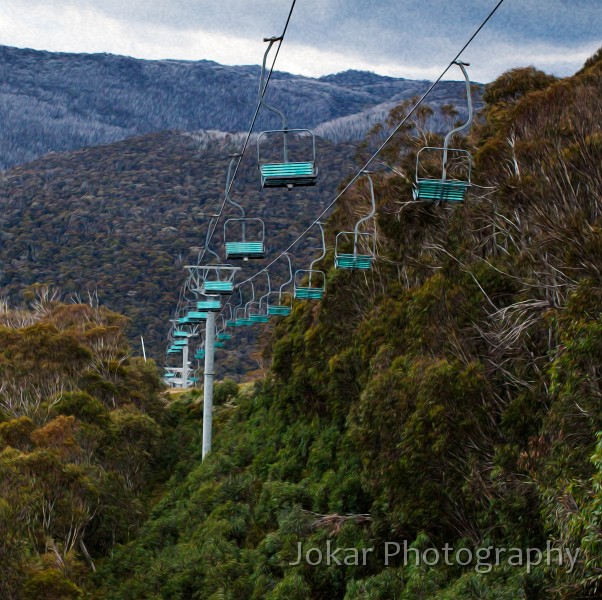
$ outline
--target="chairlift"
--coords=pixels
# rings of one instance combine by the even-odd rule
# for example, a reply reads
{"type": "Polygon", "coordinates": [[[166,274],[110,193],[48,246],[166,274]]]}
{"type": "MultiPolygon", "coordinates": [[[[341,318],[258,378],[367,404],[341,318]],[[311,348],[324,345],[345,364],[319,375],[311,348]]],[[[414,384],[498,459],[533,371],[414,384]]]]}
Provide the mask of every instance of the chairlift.
{"type": "Polygon", "coordinates": [[[465,78],[468,110],[468,120],[462,125],[453,129],[445,137],[443,147],[424,147],[417,153],[416,166],[416,178],[413,191],[414,199],[438,204],[442,202],[460,202],[464,201],[466,193],[471,184],[472,158],[468,150],[449,148],[449,144],[453,135],[467,129],[471,126],[474,117],[469,77],[465,67],[469,64],[458,61],[454,62],[461,69],[465,78]],[[428,156],[432,159],[436,156],[441,156],[441,178],[424,177],[420,175],[426,171],[426,166],[428,156]],[[455,158],[450,159],[450,154],[455,158]]]}
{"type": "Polygon", "coordinates": [[[194,351],[193,357],[198,360],[202,360],[204,358],[205,354],[205,340],[204,335],[205,334],[201,335],[197,344],[195,348],[195,353],[194,351]]]}
{"type": "Polygon", "coordinates": [[[208,312],[191,310],[187,314],[186,318],[188,319],[188,324],[196,324],[201,323],[207,320],[208,316],[208,312]]]}
{"type": "Polygon", "coordinates": [[[226,304],[227,309],[228,308],[229,312],[229,316],[230,317],[225,320],[225,326],[228,327],[236,327],[237,325],[236,326],[235,316],[233,312],[232,307],[230,304],[226,304]]]}
{"type": "Polygon", "coordinates": [[[259,218],[247,218],[243,207],[230,198],[229,191],[232,178],[232,168],[235,161],[241,156],[237,154],[232,156],[228,169],[225,191],[225,198],[226,202],[240,211],[240,217],[228,219],[224,224],[224,242],[226,250],[226,259],[242,259],[246,261],[250,259],[260,259],[265,257],[265,222],[259,218]]]}
{"type": "Polygon", "coordinates": [[[259,218],[250,218],[243,217],[228,219],[224,224],[224,236],[227,259],[260,259],[265,257],[265,224],[263,220],[259,218]]]}
{"type": "Polygon", "coordinates": [[[310,130],[301,128],[291,129],[284,127],[283,129],[263,131],[257,139],[258,162],[262,188],[286,188],[290,190],[294,187],[309,186],[315,186],[317,182],[318,172],[316,165],[316,147],[315,136],[310,130]],[[301,134],[299,133],[309,134],[310,141],[310,148],[307,152],[307,160],[299,161],[290,161],[288,150],[288,142],[290,134],[301,134]],[[283,136],[283,150],[282,161],[266,160],[262,158],[261,143],[264,139],[272,139],[276,136],[283,136]]]}
{"type": "MultiPolygon", "coordinates": [[[[267,312],[269,316],[287,316],[291,314],[292,308],[291,306],[292,302],[292,294],[289,292],[283,292],[284,287],[293,282],[293,273],[291,261],[289,253],[284,253],[288,261],[289,269],[289,279],[281,285],[278,292],[278,304],[270,304],[268,295],[268,301],[267,312]],[[288,302],[284,302],[285,296],[288,296],[289,300],[288,302]]],[[[270,295],[276,294],[276,292],[272,293],[270,295]]]]}
{"type": "Polygon", "coordinates": [[[215,280],[205,280],[201,289],[203,294],[212,295],[210,294],[228,295],[232,294],[234,290],[234,280],[227,280],[217,279],[215,280]]]}
{"type": "Polygon", "coordinates": [[[294,187],[316,185],[318,172],[316,165],[316,146],[314,133],[307,129],[289,129],[286,115],[280,110],[268,104],[264,100],[266,82],[265,81],[267,57],[274,43],[282,38],[268,38],[269,45],[264,55],[260,77],[259,92],[260,105],[279,116],[282,122],[282,129],[261,132],[257,139],[258,168],[260,172],[261,184],[263,188],[286,188],[290,190],[294,187]],[[291,161],[289,157],[289,138],[290,134],[308,134],[311,141],[310,149],[301,161],[291,161]],[[261,145],[262,140],[272,139],[275,137],[282,138],[282,159],[276,160],[262,160],[261,145]]]}
{"type": "MultiPolygon", "coordinates": [[[[234,309],[234,321],[232,326],[238,328],[251,325],[253,323],[248,319],[247,314],[246,306],[244,303],[242,288],[239,288],[239,292],[240,302],[234,309]]],[[[253,290],[253,297],[250,301],[254,300],[254,289],[252,281],[250,283],[253,290]]]]}
{"type": "Polygon", "coordinates": [[[269,322],[268,305],[268,298],[271,292],[271,282],[269,272],[266,269],[265,273],[267,281],[267,293],[260,297],[259,301],[252,304],[257,306],[257,311],[253,313],[250,308],[250,318],[254,321],[252,322],[261,324],[269,322]],[[262,306],[265,305],[265,309],[262,310],[262,306]]]}
{"type": "Polygon", "coordinates": [[[278,304],[270,304],[268,307],[268,315],[273,316],[287,316],[291,314],[292,310],[291,304],[293,296],[290,292],[283,292],[279,294],[279,299],[278,304]],[[288,302],[284,300],[288,297],[288,302]]]}
{"type": "Polygon", "coordinates": [[[373,181],[369,173],[365,172],[369,181],[371,197],[371,211],[367,216],[362,218],[356,223],[354,231],[346,231],[338,233],[335,240],[335,268],[339,269],[360,270],[370,270],[375,257],[376,243],[376,239],[374,234],[360,231],[360,226],[364,223],[374,218],[376,211],[373,181]],[[353,239],[353,252],[343,252],[345,245],[353,239]]]}
{"type": "Polygon", "coordinates": [[[294,280],[294,299],[322,299],[326,289],[326,276],[323,271],[314,269],[314,265],[323,259],[326,254],[326,250],[324,232],[322,225],[319,221],[317,224],[321,232],[322,246],[322,255],[312,262],[309,269],[295,271],[294,280]],[[304,283],[307,276],[307,284],[304,283]]]}
{"type": "MultiPolygon", "coordinates": [[[[216,340],[219,342],[224,342],[230,340],[233,336],[225,331],[227,326],[226,324],[226,320],[223,315],[219,315],[219,319],[222,325],[216,327],[216,340]]],[[[228,306],[230,309],[229,305],[228,306]]]]}
{"type": "Polygon", "coordinates": [[[194,292],[207,296],[224,295],[231,295],[234,291],[234,281],[236,274],[240,267],[234,267],[228,264],[221,264],[219,255],[210,247],[211,236],[215,230],[216,216],[213,216],[210,221],[207,230],[205,245],[205,252],[213,256],[215,260],[215,264],[208,264],[185,267],[190,270],[190,275],[189,279],[193,285],[188,285],[194,292]]]}
{"type": "Polygon", "coordinates": [[[267,323],[269,319],[267,313],[261,313],[261,301],[252,303],[249,307],[249,318],[253,324],[258,324],[267,323]],[[257,307],[256,311],[253,310],[253,306],[257,307]]]}
{"type": "Polygon", "coordinates": [[[201,289],[201,293],[205,295],[231,295],[234,291],[234,279],[236,272],[239,268],[228,265],[217,265],[213,267],[209,265],[204,268],[207,270],[207,276],[204,280],[201,289]]]}
{"type": "Polygon", "coordinates": [[[254,324],[260,323],[261,321],[260,317],[261,317],[259,310],[259,302],[253,302],[249,305],[248,310],[248,319],[254,324]],[[253,306],[257,306],[256,310],[253,309],[253,306]]]}
{"type": "Polygon", "coordinates": [[[247,317],[245,307],[240,307],[242,308],[237,308],[235,312],[236,316],[235,326],[240,327],[249,326],[254,323],[247,317]],[[240,311],[242,311],[242,316],[238,316],[240,311]]]}
{"type": "Polygon", "coordinates": [[[295,273],[294,299],[306,299],[317,300],[322,299],[325,292],[325,272],[318,270],[311,269],[307,270],[297,270],[295,273]],[[303,285],[303,280],[306,276],[309,279],[307,285],[303,285]]]}
{"type": "Polygon", "coordinates": [[[252,296],[250,300],[245,304],[244,309],[243,318],[241,322],[243,326],[247,326],[254,325],[257,321],[252,315],[251,307],[255,304],[258,304],[255,300],[255,289],[253,281],[249,282],[252,292],[252,296]]]}
{"type": "Polygon", "coordinates": [[[235,306],[233,310],[230,310],[230,319],[227,323],[229,327],[239,328],[243,326],[242,320],[244,320],[244,301],[241,287],[238,290],[240,300],[239,304],[235,306]],[[243,315],[239,317],[239,311],[243,310],[243,315]]]}

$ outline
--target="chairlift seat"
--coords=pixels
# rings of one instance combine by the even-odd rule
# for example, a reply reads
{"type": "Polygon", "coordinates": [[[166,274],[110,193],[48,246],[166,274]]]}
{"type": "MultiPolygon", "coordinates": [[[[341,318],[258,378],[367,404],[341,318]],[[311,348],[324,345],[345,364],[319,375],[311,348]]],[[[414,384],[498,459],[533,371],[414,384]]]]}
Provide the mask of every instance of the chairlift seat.
{"type": "Polygon", "coordinates": [[[219,299],[215,300],[205,300],[197,302],[197,310],[204,312],[219,312],[221,309],[221,303],[219,299]]]}
{"type": "Polygon", "coordinates": [[[348,253],[344,253],[336,256],[335,259],[335,267],[341,269],[348,269],[355,270],[353,269],[367,270],[371,269],[374,258],[372,255],[364,255],[348,253]]]}
{"type": "Polygon", "coordinates": [[[285,187],[289,188],[297,186],[312,186],[316,185],[317,179],[317,172],[314,161],[308,162],[296,162],[266,163],[260,165],[261,181],[263,188],[270,187],[274,188],[285,187]]]}
{"type": "Polygon", "coordinates": [[[270,305],[268,308],[268,315],[275,316],[286,316],[290,315],[292,310],[290,306],[286,305],[270,305]]]}
{"type": "Polygon", "coordinates": [[[194,358],[200,360],[204,359],[205,357],[205,351],[203,350],[199,351],[198,351],[194,354],[194,358]]]}
{"type": "Polygon", "coordinates": [[[429,179],[418,179],[414,187],[413,194],[415,200],[425,200],[437,202],[460,202],[464,201],[467,189],[472,185],[468,181],[429,179]]]}
{"type": "Polygon", "coordinates": [[[267,323],[268,319],[267,315],[255,314],[254,314],[249,317],[253,324],[260,323],[267,323]]]}
{"type": "Polygon", "coordinates": [[[232,335],[228,333],[222,332],[221,332],[217,334],[217,339],[220,341],[227,341],[231,339],[232,337],[232,335]]]}
{"type": "Polygon", "coordinates": [[[205,280],[203,284],[201,289],[201,293],[211,295],[211,294],[228,295],[234,292],[234,281],[209,281],[205,280]]]}
{"type": "Polygon", "coordinates": [[[257,241],[253,242],[225,242],[227,259],[233,259],[256,258],[260,259],[265,257],[265,249],[263,241],[257,241]]]}
{"type": "Polygon", "coordinates": [[[194,311],[190,311],[187,315],[188,322],[191,323],[199,323],[207,320],[208,316],[207,312],[194,311]]]}
{"type": "Polygon", "coordinates": [[[190,334],[188,332],[184,331],[175,331],[174,333],[174,337],[179,338],[188,338],[190,334]]]}
{"type": "Polygon", "coordinates": [[[294,289],[294,297],[297,299],[322,299],[324,292],[324,288],[304,287],[298,287],[294,289]]]}
{"type": "Polygon", "coordinates": [[[225,343],[221,341],[215,341],[214,344],[214,348],[219,348],[217,349],[225,348],[225,343]]]}

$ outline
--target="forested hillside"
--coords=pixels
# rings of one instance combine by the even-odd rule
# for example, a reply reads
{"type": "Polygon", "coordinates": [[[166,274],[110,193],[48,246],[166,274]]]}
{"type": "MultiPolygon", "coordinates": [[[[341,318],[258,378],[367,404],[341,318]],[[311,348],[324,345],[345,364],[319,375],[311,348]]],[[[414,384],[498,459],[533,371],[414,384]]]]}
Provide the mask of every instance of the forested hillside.
{"type": "MultiPolygon", "coordinates": [[[[125,319],[106,310],[82,304],[61,304],[56,293],[42,285],[31,293],[29,309],[0,305],[0,597],[7,600],[80,597],[80,589],[99,558],[108,554],[115,543],[128,541],[148,513],[149,499],[170,471],[177,456],[173,415],[159,398],[161,384],[154,365],[132,357],[124,334],[125,319]]],[[[179,423],[178,438],[185,440],[183,422],[179,423]]]]}
{"type": "MultiPolygon", "coordinates": [[[[145,133],[172,130],[194,131],[198,130],[247,131],[257,101],[259,67],[230,67],[207,61],[192,62],[171,60],[149,61],[105,54],[72,54],[44,52],[0,46],[0,169],[31,161],[50,152],[63,152],[93,145],[106,144],[145,133]]],[[[286,108],[291,127],[310,127],[329,122],[322,135],[336,141],[361,138],[374,121],[371,108],[376,107],[376,118],[381,112],[380,103],[403,100],[424,91],[429,82],[382,77],[368,72],[349,71],[345,73],[314,79],[282,73],[274,73],[267,98],[274,105],[286,108]],[[348,117],[344,123],[331,122],[341,117],[348,117]]],[[[459,104],[462,97],[463,85],[455,82],[444,82],[430,98],[434,107],[447,103],[459,104]]],[[[266,128],[280,125],[271,113],[263,112],[257,126],[266,128]]]]}
{"type": "MultiPolygon", "coordinates": [[[[598,53],[579,74],[561,81],[530,68],[509,71],[487,88],[482,118],[468,138],[454,141],[475,153],[475,184],[464,204],[433,206],[410,200],[416,149],[441,140],[423,127],[426,111],[396,137],[382,159],[393,169],[377,175],[379,260],[368,275],[333,270],[331,250],[321,266],[328,270],[327,292],[322,303],[297,302],[264,346],[272,367],[269,376],[245,393],[217,402],[214,451],[204,463],[191,466],[188,454],[198,448],[198,438],[181,444],[182,464],[135,541],[121,545],[88,581],[94,597],[116,600],[150,598],[189,599],[442,599],[534,600],[599,598],[602,591],[602,395],[600,366],[602,362],[602,128],[602,53],[598,53]],[[487,557],[483,564],[403,564],[400,556],[385,565],[385,543],[404,543],[421,552],[450,546],[487,557]],[[356,562],[297,561],[300,543],[304,552],[342,548],[337,560],[372,547],[365,564],[356,562]],[[539,564],[521,565],[492,557],[492,548],[540,550],[539,564]],[[559,564],[554,548],[576,556],[575,565],[559,564]]],[[[364,182],[349,192],[329,222],[329,241],[367,210],[367,189],[364,182]]],[[[383,133],[377,127],[365,144],[370,147],[383,133]]],[[[390,114],[395,123],[404,109],[390,114]]],[[[196,409],[182,402],[183,413],[196,409]]]]}
{"type": "MultiPolygon", "coordinates": [[[[152,356],[160,358],[165,348],[165,341],[187,264],[196,264],[199,249],[203,247],[209,219],[222,204],[229,153],[240,149],[241,136],[163,132],[67,154],[54,154],[7,172],[0,184],[0,284],[4,296],[18,303],[26,287],[38,283],[52,284],[86,302],[89,294],[110,308],[129,317],[128,333],[136,345],[142,333],[152,356]]],[[[319,139],[320,187],[297,192],[277,191],[261,194],[255,154],[247,152],[231,196],[245,207],[249,215],[266,219],[268,253],[273,255],[295,236],[333,196],[342,176],[351,171],[354,147],[343,144],[335,145],[319,139]]],[[[228,373],[240,372],[248,363],[246,352],[230,355],[223,367],[228,373]]],[[[215,239],[215,250],[221,250],[223,220],[215,239]]],[[[311,251],[311,243],[300,247],[299,262],[311,251]]]]}

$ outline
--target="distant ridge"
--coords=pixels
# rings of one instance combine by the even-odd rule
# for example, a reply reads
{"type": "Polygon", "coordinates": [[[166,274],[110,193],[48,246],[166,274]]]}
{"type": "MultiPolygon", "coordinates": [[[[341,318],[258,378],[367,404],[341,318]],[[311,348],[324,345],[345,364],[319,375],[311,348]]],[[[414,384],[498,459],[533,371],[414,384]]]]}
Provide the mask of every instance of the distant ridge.
{"type": "Polygon", "coordinates": [[[403,78],[395,78],[387,76],[382,76],[369,71],[357,70],[348,70],[340,73],[326,75],[319,78],[319,81],[331,82],[342,85],[362,85],[398,81],[408,81],[403,78]]]}
{"type": "MultiPolygon", "coordinates": [[[[166,130],[218,130],[232,132],[247,130],[256,103],[258,66],[225,66],[211,61],[145,60],[107,54],[67,54],[0,46],[0,169],[31,161],[52,151],[59,152],[118,141],[135,135],[166,130]]],[[[398,102],[426,90],[427,82],[386,77],[363,71],[352,70],[316,79],[275,72],[268,93],[270,102],[286,109],[292,127],[315,127],[357,114],[359,123],[375,121],[365,117],[366,112],[387,102],[398,102]]],[[[434,90],[431,100],[435,105],[448,102],[463,105],[463,86],[456,82],[444,82],[434,90]]],[[[341,132],[331,125],[323,130],[338,141],[353,131],[354,140],[366,133],[362,127],[347,127],[341,132]]],[[[257,127],[277,127],[278,121],[269,113],[261,116],[257,127]]]]}

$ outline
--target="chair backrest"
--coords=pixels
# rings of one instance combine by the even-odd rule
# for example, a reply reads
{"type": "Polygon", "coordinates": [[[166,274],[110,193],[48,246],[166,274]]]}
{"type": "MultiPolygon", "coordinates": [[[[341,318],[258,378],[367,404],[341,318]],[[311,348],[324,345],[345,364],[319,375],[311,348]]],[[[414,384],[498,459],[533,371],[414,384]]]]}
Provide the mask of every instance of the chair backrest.
{"type": "Polygon", "coordinates": [[[314,269],[306,269],[304,270],[296,270],[294,278],[294,289],[295,297],[298,297],[297,292],[304,289],[325,292],[326,288],[326,276],[323,271],[314,269]],[[303,285],[303,280],[306,276],[308,279],[308,285],[303,285]]]}
{"type": "Polygon", "coordinates": [[[263,164],[292,164],[297,163],[306,165],[311,164],[315,173],[316,149],[315,135],[308,129],[301,128],[295,129],[290,129],[280,129],[263,131],[257,138],[257,157],[259,169],[263,164]],[[290,161],[286,151],[287,147],[288,139],[291,134],[301,134],[309,134],[311,141],[311,151],[306,154],[303,161],[290,161]],[[262,161],[261,150],[261,144],[263,139],[276,136],[281,136],[283,141],[283,153],[281,161],[267,160],[262,161]]]}
{"type": "Polygon", "coordinates": [[[265,224],[263,220],[259,218],[251,218],[242,217],[238,218],[231,218],[225,221],[224,226],[224,239],[225,243],[232,242],[265,242],[265,224]],[[235,236],[233,230],[236,223],[240,226],[240,235],[235,236]],[[249,226],[251,227],[249,234],[249,226]]]}
{"type": "Polygon", "coordinates": [[[423,180],[438,181],[459,181],[468,183],[470,186],[472,174],[472,156],[468,151],[461,149],[428,146],[420,149],[417,154],[416,161],[416,183],[423,180]],[[436,159],[441,165],[441,178],[429,176],[425,165],[429,160],[429,154],[431,154],[430,160],[439,155],[441,157],[436,159]],[[446,159],[445,174],[443,171],[443,160],[446,155],[446,159]]]}
{"type": "Polygon", "coordinates": [[[355,231],[344,231],[338,233],[335,239],[335,258],[344,255],[362,256],[375,257],[376,240],[374,235],[370,233],[359,233],[355,231]],[[348,252],[346,246],[350,246],[348,252]]]}
{"type": "Polygon", "coordinates": [[[273,307],[284,306],[290,306],[292,303],[292,292],[279,291],[277,292],[271,292],[267,299],[267,304],[268,310],[273,307]]]}

